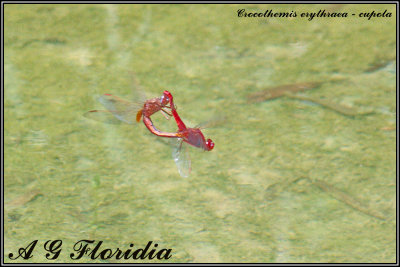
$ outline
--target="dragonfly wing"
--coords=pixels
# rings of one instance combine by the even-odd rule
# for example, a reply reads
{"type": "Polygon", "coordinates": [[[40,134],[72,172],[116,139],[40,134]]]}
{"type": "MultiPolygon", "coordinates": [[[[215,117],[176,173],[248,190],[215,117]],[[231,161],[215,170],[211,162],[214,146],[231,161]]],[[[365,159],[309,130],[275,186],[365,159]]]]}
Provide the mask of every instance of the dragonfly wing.
{"type": "Polygon", "coordinates": [[[179,138],[177,138],[177,142],[175,147],[173,149],[172,156],[177,166],[179,172],[182,177],[188,177],[191,171],[191,162],[189,154],[187,145],[183,141],[183,139],[179,138]]]}
{"type": "Polygon", "coordinates": [[[118,119],[129,124],[131,124],[136,121],[136,116],[138,111],[143,107],[138,104],[124,100],[118,97],[109,94],[105,94],[100,97],[99,97],[98,101],[105,107],[118,119]]]}
{"type": "Polygon", "coordinates": [[[84,117],[94,120],[102,122],[109,124],[121,124],[121,120],[118,120],[110,111],[102,110],[92,110],[83,114],[84,117]]]}
{"type": "Polygon", "coordinates": [[[214,118],[208,121],[203,122],[195,126],[194,128],[204,129],[207,128],[213,128],[221,125],[226,123],[228,121],[227,117],[223,116],[219,116],[219,117],[214,118]]]}
{"type": "Polygon", "coordinates": [[[138,81],[134,72],[130,71],[131,81],[132,94],[132,98],[134,101],[138,101],[143,103],[148,99],[146,96],[145,90],[143,89],[138,81]]]}

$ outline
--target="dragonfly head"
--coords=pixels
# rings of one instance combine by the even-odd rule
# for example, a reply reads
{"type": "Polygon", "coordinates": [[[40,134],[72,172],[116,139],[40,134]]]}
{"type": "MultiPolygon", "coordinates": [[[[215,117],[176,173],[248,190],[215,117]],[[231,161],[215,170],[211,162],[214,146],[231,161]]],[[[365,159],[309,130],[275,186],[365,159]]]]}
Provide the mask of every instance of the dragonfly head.
{"type": "Polygon", "coordinates": [[[211,151],[214,147],[215,146],[214,142],[210,139],[207,139],[206,144],[205,142],[206,148],[207,151],[211,151]]]}
{"type": "Polygon", "coordinates": [[[172,102],[173,98],[172,94],[168,91],[166,89],[163,93],[162,97],[161,95],[160,104],[161,106],[165,106],[170,103],[172,102]]]}

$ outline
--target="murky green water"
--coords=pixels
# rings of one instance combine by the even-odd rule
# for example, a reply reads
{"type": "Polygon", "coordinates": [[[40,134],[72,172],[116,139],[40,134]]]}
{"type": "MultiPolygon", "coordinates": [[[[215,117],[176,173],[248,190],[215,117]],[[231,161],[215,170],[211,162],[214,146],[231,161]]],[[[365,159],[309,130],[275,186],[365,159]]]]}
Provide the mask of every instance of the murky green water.
{"type": "MultiPolygon", "coordinates": [[[[47,262],[43,245],[48,240],[62,239],[63,243],[57,262],[78,262],[70,259],[73,245],[81,239],[103,241],[102,248],[127,250],[132,242],[135,249],[145,247],[148,241],[156,242],[160,248],[172,248],[172,256],[167,262],[395,262],[395,212],[396,208],[395,131],[396,120],[395,27],[395,5],[11,5],[5,4],[5,102],[4,162],[5,210],[5,256],[38,239],[32,259],[16,262],[47,262]],[[180,116],[191,126],[212,118],[226,117],[225,124],[203,131],[217,144],[212,152],[190,151],[193,171],[188,179],[181,178],[171,156],[171,147],[149,133],[143,125],[108,125],[81,116],[88,110],[101,108],[95,97],[108,92],[128,99],[132,95],[132,76],[149,96],[160,96],[165,88],[173,92],[180,116]],[[259,103],[247,103],[246,95],[260,90],[281,85],[326,80],[319,88],[303,92],[305,96],[320,98],[351,107],[374,110],[374,114],[350,117],[308,102],[283,97],[259,103]],[[320,10],[355,13],[387,10],[392,13],[392,18],[315,18],[310,21],[305,18],[237,18],[237,11],[240,7],[249,12],[279,11],[316,12],[320,10]]],[[[156,115],[155,124],[160,127],[174,129],[173,124],[156,115]]],[[[85,255],[79,262],[112,262],[118,260],[93,260],[85,255]]]]}

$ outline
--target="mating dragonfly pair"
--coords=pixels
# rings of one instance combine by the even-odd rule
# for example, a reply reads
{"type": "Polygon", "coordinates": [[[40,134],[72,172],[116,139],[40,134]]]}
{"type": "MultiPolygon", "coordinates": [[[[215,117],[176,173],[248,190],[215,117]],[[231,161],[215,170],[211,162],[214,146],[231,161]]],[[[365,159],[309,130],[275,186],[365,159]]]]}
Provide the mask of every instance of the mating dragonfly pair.
{"type": "MultiPolygon", "coordinates": [[[[204,150],[209,151],[214,148],[214,142],[210,139],[206,140],[201,130],[205,127],[188,128],[177,113],[172,94],[168,91],[164,91],[163,96],[144,101],[143,105],[141,106],[134,103],[109,94],[105,94],[100,97],[99,100],[107,110],[92,110],[86,113],[89,115],[108,115],[112,114],[117,119],[126,123],[132,124],[136,117],[136,122],[140,122],[141,119],[150,132],[160,137],[172,138],[176,138],[177,141],[172,154],[174,160],[182,177],[188,177],[191,170],[191,162],[185,143],[204,150]],[[160,110],[166,118],[173,116],[179,129],[175,133],[159,131],[154,125],[151,119],[151,116],[160,110]]],[[[94,116],[86,116],[90,117],[94,116]]]]}

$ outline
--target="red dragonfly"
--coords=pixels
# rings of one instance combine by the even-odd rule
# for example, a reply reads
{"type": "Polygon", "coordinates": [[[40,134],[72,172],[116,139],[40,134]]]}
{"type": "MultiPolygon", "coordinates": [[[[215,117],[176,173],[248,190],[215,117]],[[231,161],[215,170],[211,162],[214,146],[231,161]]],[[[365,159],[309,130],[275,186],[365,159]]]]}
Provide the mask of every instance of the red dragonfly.
{"type": "Polygon", "coordinates": [[[210,139],[205,140],[204,136],[201,131],[204,127],[187,128],[177,113],[176,108],[173,102],[173,95],[168,91],[164,91],[163,95],[159,98],[155,98],[145,101],[142,105],[119,98],[110,94],[103,94],[98,101],[104,105],[108,110],[92,110],[86,113],[85,116],[94,119],[110,123],[115,123],[114,117],[126,123],[131,124],[135,121],[139,123],[142,118],[145,125],[151,133],[161,137],[176,138],[177,142],[172,155],[182,177],[188,177],[191,170],[191,162],[187,148],[184,144],[184,142],[196,147],[201,148],[206,151],[211,151],[214,147],[214,142],[210,139]],[[178,129],[177,133],[172,133],[159,131],[154,125],[150,117],[152,115],[160,110],[168,120],[168,116],[174,116],[178,129]],[[165,109],[171,109],[170,113],[165,109]]]}
{"type": "Polygon", "coordinates": [[[206,126],[197,126],[193,128],[187,128],[177,112],[174,104],[172,95],[167,91],[167,96],[170,102],[170,106],[172,114],[174,117],[178,127],[177,135],[178,137],[176,146],[173,151],[172,155],[177,166],[179,172],[182,177],[188,177],[190,173],[191,169],[191,162],[187,148],[184,144],[187,143],[198,148],[200,148],[206,151],[210,151],[214,148],[215,144],[210,138],[206,140],[201,130],[206,126]]]}
{"type": "Polygon", "coordinates": [[[160,97],[147,100],[142,104],[131,102],[109,94],[102,95],[98,100],[108,110],[92,110],[86,113],[85,116],[96,120],[99,120],[109,123],[118,123],[114,118],[115,118],[126,123],[131,124],[136,120],[137,123],[142,119],[149,131],[158,136],[163,137],[177,138],[176,133],[161,132],[154,126],[150,116],[159,111],[168,119],[167,115],[172,116],[166,109],[172,109],[168,105],[170,101],[169,98],[171,92],[165,91],[161,97],[160,97]]]}

